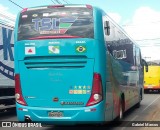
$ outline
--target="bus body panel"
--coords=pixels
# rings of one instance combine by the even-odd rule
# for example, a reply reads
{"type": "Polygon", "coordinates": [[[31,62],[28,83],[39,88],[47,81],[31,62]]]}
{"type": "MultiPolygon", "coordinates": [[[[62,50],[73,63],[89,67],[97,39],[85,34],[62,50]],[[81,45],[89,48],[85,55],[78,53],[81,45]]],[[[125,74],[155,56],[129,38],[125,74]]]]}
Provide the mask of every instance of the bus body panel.
{"type": "MultiPolygon", "coordinates": [[[[24,50],[19,52],[18,57],[19,61],[18,68],[19,66],[21,84],[23,87],[23,91],[22,93],[24,97],[26,102],[28,106],[43,107],[55,107],[57,108],[62,107],[61,103],[62,102],[78,102],[82,104],[79,106],[85,106],[91,94],[93,78],[93,74],[95,71],[94,59],[93,58],[95,54],[91,52],[95,48],[99,47],[95,45],[94,40],[82,39],[76,39],[72,40],[58,40],[54,42],[60,44],[49,45],[50,41],[33,42],[26,41],[17,44],[20,44],[18,50],[24,50]],[[58,46],[60,52],[57,54],[49,53],[49,46],[58,46]],[[35,47],[35,54],[29,54],[25,52],[26,48],[31,48],[35,47]],[[79,46],[83,46],[86,48],[86,52],[82,53],[82,54],[76,50],[79,46]],[[85,44],[75,43],[79,41],[85,41],[85,44]],[[54,102],[54,98],[58,98],[58,103],[54,102]],[[31,43],[35,43],[34,45],[27,45],[31,43]],[[31,91],[28,93],[29,89],[31,91]]],[[[63,107],[77,107],[80,105],[65,105],[63,107]]],[[[52,44],[54,41],[52,39],[52,44]]]]}
{"type": "Polygon", "coordinates": [[[55,108],[39,107],[35,107],[23,106],[19,104],[15,104],[17,105],[17,112],[18,120],[21,121],[25,121],[25,116],[27,116],[31,117],[32,121],[48,123],[49,122],[53,124],[61,124],[61,125],[65,124],[66,121],[71,123],[80,124],[85,124],[90,122],[91,123],[101,123],[105,121],[103,112],[104,114],[105,109],[103,106],[105,105],[104,101],[96,105],[88,107],[81,107],[73,108],[75,107],[69,108],[62,108],[64,107],[59,108],[55,108]],[[48,113],[51,112],[58,112],[56,111],[63,112],[63,117],[49,117],[48,113]]]}
{"type": "Polygon", "coordinates": [[[120,106],[121,100],[124,100],[124,112],[142,100],[139,97],[142,84],[139,74],[141,73],[140,54],[136,54],[136,46],[114,22],[107,16],[107,20],[113,25],[109,27],[112,31],[109,37],[105,36],[103,16],[104,16],[104,12],[100,9],[92,6],[93,14],[93,18],[94,34],[94,38],[75,38],[45,39],[21,40],[17,38],[17,29],[15,32],[15,49],[17,50],[15,53],[15,73],[20,75],[22,94],[28,106],[21,105],[17,103],[17,113],[19,121],[24,121],[26,116],[30,117],[32,121],[49,122],[55,123],[55,121],[59,122],[68,121],[81,121],[75,123],[85,123],[82,121],[110,121],[119,116],[120,106]],[[103,100],[97,104],[90,106],[86,106],[87,103],[91,96],[93,85],[93,78],[95,73],[101,75],[102,90],[103,100]],[[53,112],[63,112],[63,117],[49,117],[49,113],[53,112]],[[123,55],[126,52],[127,57],[116,57],[119,56],[123,56],[118,52],[123,52],[123,55]],[[121,35],[117,34],[121,31],[121,35]],[[132,59],[128,61],[130,57],[132,59]],[[135,62],[139,60],[139,62],[135,62]]]}
{"type": "Polygon", "coordinates": [[[103,20],[104,24],[107,20],[110,30],[110,34],[108,35],[104,33],[105,42],[106,46],[106,52],[110,55],[107,57],[110,62],[109,65],[112,68],[106,68],[111,71],[110,72],[109,74],[110,76],[109,80],[111,84],[112,88],[113,102],[113,119],[118,116],[119,112],[119,105],[120,100],[124,100],[121,98],[124,98],[125,105],[124,107],[124,111],[128,110],[129,109],[133,106],[141,101],[143,96],[143,73],[141,57],[141,53],[139,48],[124,31],[120,29],[112,19],[104,13],[103,20]]]}

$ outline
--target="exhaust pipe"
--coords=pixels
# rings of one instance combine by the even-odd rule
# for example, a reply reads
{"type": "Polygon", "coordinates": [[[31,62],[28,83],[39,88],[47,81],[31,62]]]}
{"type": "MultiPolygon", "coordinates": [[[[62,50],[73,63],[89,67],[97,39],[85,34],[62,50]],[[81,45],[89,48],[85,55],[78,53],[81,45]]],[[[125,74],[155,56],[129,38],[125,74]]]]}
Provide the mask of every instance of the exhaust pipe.
{"type": "Polygon", "coordinates": [[[30,118],[30,116],[25,116],[25,122],[27,123],[31,123],[32,121],[30,118]]]}

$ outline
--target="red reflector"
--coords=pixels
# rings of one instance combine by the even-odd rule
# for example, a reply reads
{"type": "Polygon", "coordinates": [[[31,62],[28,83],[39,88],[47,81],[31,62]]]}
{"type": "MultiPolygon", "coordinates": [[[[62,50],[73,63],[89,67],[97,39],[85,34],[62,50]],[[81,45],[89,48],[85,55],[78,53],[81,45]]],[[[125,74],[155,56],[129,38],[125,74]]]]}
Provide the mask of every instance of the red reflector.
{"type": "Polygon", "coordinates": [[[91,111],[96,111],[96,108],[91,108],[91,111]]]}
{"type": "Polygon", "coordinates": [[[24,110],[22,108],[18,108],[18,110],[24,110]]]}

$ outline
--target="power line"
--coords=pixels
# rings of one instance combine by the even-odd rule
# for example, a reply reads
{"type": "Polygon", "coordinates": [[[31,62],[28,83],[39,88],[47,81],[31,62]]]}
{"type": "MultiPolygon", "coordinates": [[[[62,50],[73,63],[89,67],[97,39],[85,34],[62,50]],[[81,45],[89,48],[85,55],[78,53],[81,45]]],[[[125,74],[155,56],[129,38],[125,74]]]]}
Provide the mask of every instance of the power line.
{"type": "Polygon", "coordinates": [[[22,7],[11,0],[9,0],[10,2],[19,7],[22,9],[24,8],[22,7]]]}
{"type": "Polygon", "coordinates": [[[55,0],[58,4],[62,4],[59,0],[55,0]]]}
{"type": "Polygon", "coordinates": [[[67,4],[69,3],[65,0],[62,0],[67,4]]]}
{"type": "Polygon", "coordinates": [[[144,48],[148,48],[152,47],[156,48],[154,47],[159,48],[160,46],[160,45],[139,45],[140,47],[144,49],[144,48]]]}
{"type": "MultiPolygon", "coordinates": [[[[55,1],[51,0],[54,4],[58,4],[56,3],[61,4],[63,3],[61,2],[59,1],[61,0],[53,0],[55,1]]],[[[68,4],[70,3],[66,0],[63,0],[63,2],[66,2],[64,3],[68,4]]]]}
{"type": "Polygon", "coordinates": [[[67,0],[64,1],[68,1],[67,4],[71,4],[72,3],[67,0]]]}
{"type": "Polygon", "coordinates": [[[147,24],[159,24],[160,22],[160,21],[153,21],[151,22],[140,23],[134,24],[127,24],[129,25],[125,24],[127,25],[122,25],[123,27],[134,26],[142,25],[147,24]]]}
{"type": "Polygon", "coordinates": [[[50,0],[55,4],[57,4],[52,0],[50,0]]]}
{"type": "Polygon", "coordinates": [[[155,40],[160,40],[160,38],[156,38],[152,39],[147,39],[135,40],[136,41],[142,41],[155,40]]]}

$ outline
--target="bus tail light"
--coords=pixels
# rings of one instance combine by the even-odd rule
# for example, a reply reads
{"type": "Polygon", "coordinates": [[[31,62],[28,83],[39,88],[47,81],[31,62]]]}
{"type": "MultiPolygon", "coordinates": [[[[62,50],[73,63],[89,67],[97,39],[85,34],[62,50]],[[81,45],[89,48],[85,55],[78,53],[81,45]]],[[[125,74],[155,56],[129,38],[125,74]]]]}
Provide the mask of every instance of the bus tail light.
{"type": "Polygon", "coordinates": [[[16,74],[15,77],[15,96],[16,102],[22,105],[26,106],[27,105],[23,97],[21,89],[20,78],[19,74],[16,74]]]}
{"type": "Polygon", "coordinates": [[[101,101],[102,101],[103,97],[102,93],[103,95],[102,90],[102,82],[100,74],[95,73],[94,75],[93,82],[92,91],[91,96],[89,100],[90,101],[88,101],[86,106],[91,106],[96,104],[100,102],[101,101]]]}

